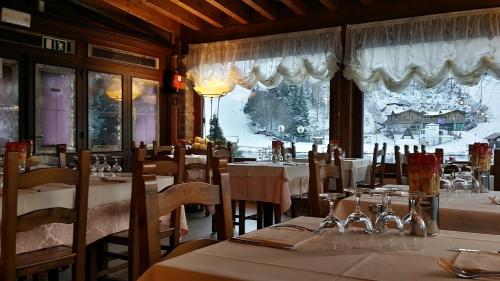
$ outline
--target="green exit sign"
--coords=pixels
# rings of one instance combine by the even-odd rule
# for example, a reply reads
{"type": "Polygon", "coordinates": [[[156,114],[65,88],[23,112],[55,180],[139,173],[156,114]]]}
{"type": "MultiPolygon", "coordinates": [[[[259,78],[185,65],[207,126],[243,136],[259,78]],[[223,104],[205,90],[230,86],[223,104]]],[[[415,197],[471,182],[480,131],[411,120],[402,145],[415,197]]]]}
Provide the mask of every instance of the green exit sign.
{"type": "Polygon", "coordinates": [[[52,50],[57,52],[66,53],[74,53],[73,46],[75,41],[69,40],[56,38],[43,36],[43,48],[46,49],[52,50]]]}

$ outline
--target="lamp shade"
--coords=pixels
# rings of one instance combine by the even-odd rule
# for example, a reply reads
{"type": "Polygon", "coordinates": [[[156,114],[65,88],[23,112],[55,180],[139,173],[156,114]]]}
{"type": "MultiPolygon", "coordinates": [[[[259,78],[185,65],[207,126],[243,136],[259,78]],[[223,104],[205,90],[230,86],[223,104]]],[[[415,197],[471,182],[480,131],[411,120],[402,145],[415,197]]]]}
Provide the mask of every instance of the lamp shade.
{"type": "Polygon", "coordinates": [[[195,86],[194,89],[197,93],[204,97],[214,98],[222,96],[232,91],[232,89],[229,84],[224,82],[225,81],[217,80],[210,80],[205,83],[201,85],[195,86]]]}

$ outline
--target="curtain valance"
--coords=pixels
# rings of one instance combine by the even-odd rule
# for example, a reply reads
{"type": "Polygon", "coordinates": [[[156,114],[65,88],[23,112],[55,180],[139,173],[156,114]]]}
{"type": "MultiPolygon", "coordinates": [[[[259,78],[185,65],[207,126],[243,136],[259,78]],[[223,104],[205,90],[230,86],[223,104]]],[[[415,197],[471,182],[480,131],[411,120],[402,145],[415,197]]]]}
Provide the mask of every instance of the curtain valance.
{"type": "Polygon", "coordinates": [[[196,86],[201,87],[212,81],[226,84],[231,91],[236,84],[249,89],[259,86],[270,88],[276,87],[284,80],[294,84],[299,84],[306,80],[317,81],[330,80],[338,69],[339,54],[342,54],[340,38],[340,27],[260,37],[201,44],[189,45],[188,62],[188,79],[192,80],[196,86]]]}
{"type": "Polygon", "coordinates": [[[451,74],[459,83],[467,85],[474,85],[478,83],[483,73],[487,72],[496,77],[500,77],[500,9],[489,9],[428,16],[407,19],[347,26],[346,35],[346,50],[344,62],[345,66],[344,76],[348,79],[355,81],[359,88],[364,91],[374,91],[382,85],[392,91],[400,91],[407,87],[413,80],[425,87],[430,88],[437,86],[451,74]]]}

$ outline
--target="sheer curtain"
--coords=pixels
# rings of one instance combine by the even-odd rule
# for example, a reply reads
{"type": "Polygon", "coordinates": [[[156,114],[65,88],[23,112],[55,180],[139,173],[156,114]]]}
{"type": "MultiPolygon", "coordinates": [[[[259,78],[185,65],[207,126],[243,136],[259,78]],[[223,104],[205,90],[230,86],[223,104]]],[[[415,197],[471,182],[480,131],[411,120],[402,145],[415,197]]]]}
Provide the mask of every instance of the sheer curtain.
{"type": "Polygon", "coordinates": [[[330,80],[338,69],[339,54],[342,54],[340,39],[340,28],[328,28],[303,32],[291,33],[269,36],[202,44],[189,45],[187,78],[192,80],[197,87],[202,86],[212,81],[218,81],[226,84],[231,91],[237,84],[248,89],[258,86],[269,88],[277,87],[283,80],[295,84],[299,84],[306,80],[317,81],[330,80]]]}
{"type": "Polygon", "coordinates": [[[495,77],[500,77],[500,9],[488,9],[421,17],[399,20],[347,26],[344,76],[348,79],[355,81],[359,88],[366,92],[372,91],[384,86],[392,91],[400,91],[407,87],[413,80],[423,86],[429,88],[435,87],[445,80],[450,74],[460,83],[467,85],[474,85],[478,83],[483,73],[487,72],[495,77]]]}

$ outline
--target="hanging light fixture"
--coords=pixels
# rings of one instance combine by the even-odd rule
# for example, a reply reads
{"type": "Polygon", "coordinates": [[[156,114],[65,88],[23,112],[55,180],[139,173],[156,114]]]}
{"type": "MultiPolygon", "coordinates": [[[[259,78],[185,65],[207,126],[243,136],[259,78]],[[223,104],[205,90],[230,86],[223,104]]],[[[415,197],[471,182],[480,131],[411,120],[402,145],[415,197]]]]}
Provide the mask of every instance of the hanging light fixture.
{"type": "Polygon", "coordinates": [[[107,96],[112,99],[116,101],[120,101],[122,100],[122,96],[121,79],[119,78],[113,78],[112,81],[111,85],[107,88],[106,93],[107,96]]]}

